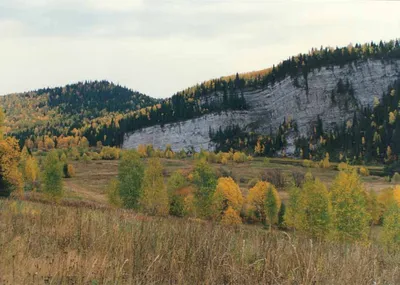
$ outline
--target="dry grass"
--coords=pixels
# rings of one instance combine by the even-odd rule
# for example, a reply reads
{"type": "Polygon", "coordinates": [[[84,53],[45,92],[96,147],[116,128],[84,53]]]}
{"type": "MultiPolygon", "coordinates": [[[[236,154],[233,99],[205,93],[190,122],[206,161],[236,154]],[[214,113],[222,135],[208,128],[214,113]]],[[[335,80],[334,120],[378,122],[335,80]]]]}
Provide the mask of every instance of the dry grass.
{"type": "Polygon", "coordinates": [[[126,211],[103,209],[95,210],[27,202],[0,200],[0,284],[7,284],[400,284],[400,254],[390,255],[376,245],[355,244],[351,245],[315,241],[282,233],[269,234],[262,229],[252,226],[243,226],[236,228],[228,228],[209,223],[170,218],[166,219],[150,218],[126,211]]]}

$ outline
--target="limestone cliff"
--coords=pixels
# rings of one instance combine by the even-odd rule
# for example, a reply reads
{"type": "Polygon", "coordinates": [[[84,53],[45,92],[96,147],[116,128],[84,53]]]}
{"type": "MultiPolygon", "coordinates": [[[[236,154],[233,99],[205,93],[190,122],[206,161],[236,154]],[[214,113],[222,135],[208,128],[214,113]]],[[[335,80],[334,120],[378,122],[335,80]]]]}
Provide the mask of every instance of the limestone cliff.
{"type": "MultiPolygon", "coordinates": [[[[230,125],[235,124],[250,131],[255,131],[259,133],[269,133],[270,129],[275,130],[285,119],[290,117],[297,122],[300,134],[307,134],[311,125],[316,119],[318,115],[323,118],[324,128],[328,129],[352,117],[354,110],[372,104],[375,97],[379,98],[400,75],[400,60],[383,61],[377,60],[368,60],[355,62],[341,67],[337,66],[323,67],[319,70],[311,71],[305,78],[302,74],[295,78],[287,77],[274,85],[264,89],[250,89],[244,90],[244,96],[249,108],[245,111],[230,111],[206,115],[190,120],[145,128],[126,135],[123,144],[123,148],[133,148],[141,144],[152,144],[156,147],[164,148],[166,144],[171,144],[174,150],[192,147],[210,149],[214,148],[209,137],[209,128],[216,130],[220,127],[224,128],[230,125]],[[340,81],[350,84],[352,91],[338,92],[338,85],[340,81]]],[[[210,97],[223,96],[220,94],[210,94],[210,97]]]]}

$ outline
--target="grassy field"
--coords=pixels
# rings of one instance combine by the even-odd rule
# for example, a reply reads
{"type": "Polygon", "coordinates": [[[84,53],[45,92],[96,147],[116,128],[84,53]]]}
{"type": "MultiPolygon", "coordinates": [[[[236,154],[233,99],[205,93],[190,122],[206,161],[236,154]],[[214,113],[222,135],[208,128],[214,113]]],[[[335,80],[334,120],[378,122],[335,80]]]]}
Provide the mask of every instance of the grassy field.
{"type": "Polygon", "coordinates": [[[400,284],[400,254],[389,254],[376,244],[345,244],[317,241],[281,232],[269,233],[261,228],[252,226],[226,227],[203,221],[169,218],[151,218],[122,210],[102,209],[93,210],[82,207],[68,207],[57,205],[48,205],[40,203],[0,200],[0,284],[7,284],[400,284]]]}
{"type": "MultiPolygon", "coordinates": [[[[105,193],[109,182],[111,178],[116,177],[118,169],[118,161],[113,161],[101,160],[99,161],[92,161],[85,163],[80,161],[76,162],[72,162],[76,170],[76,176],[69,179],[65,179],[66,192],[68,199],[74,199],[88,201],[101,204],[107,204],[105,193]]],[[[239,164],[230,161],[228,165],[212,164],[216,172],[220,172],[230,173],[232,177],[236,180],[244,194],[248,192],[248,182],[253,179],[259,177],[261,172],[267,169],[276,169],[280,170],[288,177],[294,172],[299,172],[303,173],[307,172],[307,168],[297,165],[293,165],[294,163],[287,159],[274,159],[267,163],[261,158],[257,158],[252,161],[239,164]]],[[[174,159],[161,159],[165,169],[164,173],[166,179],[175,171],[181,169],[189,170],[193,169],[195,162],[193,159],[186,159],[182,160],[174,159]]],[[[394,186],[382,177],[378,176],[370,176],[361,178],[369,191],[371,189],[377,192],[385,188],[394,186]]],[[[338,171],[331,169],[311,168],[310,170],[315,177],[317,177],[329,186],[338,173],[338,171]]],[[[280,189],[281,198],[285,201],[288,196],[284,189],[280,189]]]]}
{"type": "MultiPolygon", "coordinates": [[[[0,200],[0,284],[400,284],[400,253],[389,253],[376,242],[350,244],[311,240],[294,233],[277,231],[269,233],[260,226],[250,225],[227,227],[196,219],[160,218],[150,217],[129,211],[112,209],[107,202],[106,191],[109,180],[118,175],[118,161],[100,161],[85,162],[79,161],[72,162],[76,170],[76,176],[65,180],[65,196],[59,204],[52,204],[40,195],[31,195],[27,197],[29,201],[0,200]]],[[[266,163],[262,158],[239,164],[231,162],[227,165],[212,164],[217,173],[229,173],[239,184],[244,194],[248,191],[249,181],[260,176],[260,172],[270,169],[280,169],[288,179],[292,172],[306,173],[307,168],[282,160],[273,160],[266,163]]],[[[192,170],[196,161],[191,159],[176,160],[162,159],[165,179],[178,169],[192,170]]],[[[378,192],[384,188],[393,186],[382,177],[371,176],[362,178],[367,188],[378,192]]],[[[312,174],[329,185],[337,174],[337,170],[311,168],[312,174]]],[[[287,200],[287,192],[282,188],[278,190],[283,201],[287,200]]],[[[371,237],[378,235],[374,228],[371,237]]]]}

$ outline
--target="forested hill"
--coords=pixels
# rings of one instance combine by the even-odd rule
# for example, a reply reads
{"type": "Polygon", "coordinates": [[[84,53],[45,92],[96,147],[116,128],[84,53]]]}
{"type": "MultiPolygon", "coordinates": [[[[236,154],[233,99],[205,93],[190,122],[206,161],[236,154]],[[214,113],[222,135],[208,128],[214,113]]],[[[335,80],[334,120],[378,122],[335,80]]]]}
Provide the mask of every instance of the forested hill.
{"type": "Polygon", "coordinates": [[[111,124],[113,120],[120,118],[129,112],[157,104],[159,100],[150,97],[140,93],[112,83],[107,81],[93,81],[91,82],[82,82],[55,88],[48,88],[30,92],[16,94],[12,94],[0,97],[0,103],[4,110],[6,115],[6,133],[15,136],[21,140],[21,143],[29,138],[33,140],[43,139],[44,136],[57,137],[61,135],[65,136],[81,132],[90,126],[106,126],[111,124]]]}
{"type": "MultiPolygon", "coordinates": [[[[127,134],[153,126],[162,126],[169,123],[187,121],[194,118],[201,118],[209,114],[218,114],[222,112],[231,119],[225,122],[239,121],[252,126],[261,125],[258,118],[262,118],[262,126],[268,127],[268,132],[261,128],[261,134],[276,132],[278,126],[270,127],[272,121],[279,121],[284,124],[285,112],[275,113],[283,105],[295,105],[299,110],[311,107],[317,112],[322,102],[331,110],[336,110],[329,119],[321,118],[324,124],[334,122],[336,118],[342,120],[357,109],[363,107],[360,103],[371,102],[376,94],[380,97],[390,87],[388,83],[397,73],[397,67],[400,57],[400,44],[398,40],[394,41],[351,45],[344,47],[311,49],[308,53],[292,56],[273,67],[259,71],[223,77],[207,81],[179,92],[164,100],[157,100],[106,81],[79,83],[60,88],[46,89],[20,94],[15,94],[2,97],[0,103],[6,111],[7,134],[16,136],[22,144],[27,140],[32,147],[56,146],[62,137],[85,137],[91,146],[100,142],[104,145],[123,145],[127,134]],[[375,90],[375,94],[360,94],[377,82],[382,87],[375,90]],[[288,94],[294,94],[292,101],[280,102],[288,94]],[[357,102],[356,98],[362,98],[366,102],[357,102]],[[320,87],[314,84],[329,84],[320,87]],[[379,78],[373,75],[377,71],[379,78]],[[389,77],[386,68],[391,72],[389,77]],[[325,98],[328,91],[329,99],[325,98]],[[327,105],[327,100],[332,101],[327,105]],[[241,116],[246,113],[246,118],[241,116]],[[267,106],[268,110],[262,107],[267,106]]],[[[312,118],[306,111],[298,112],[304,115],[304,121],[296,122],[300,129],[310,125],[312,118]]],[[[212,131],[217,131],[223,121],[216,119],[216,128],[212,131]]],[[[185,141],[186,137],[179,134],[180,141],[185,141]]],[[[150,142],[136,140],[141,144],[150,142]]]]}

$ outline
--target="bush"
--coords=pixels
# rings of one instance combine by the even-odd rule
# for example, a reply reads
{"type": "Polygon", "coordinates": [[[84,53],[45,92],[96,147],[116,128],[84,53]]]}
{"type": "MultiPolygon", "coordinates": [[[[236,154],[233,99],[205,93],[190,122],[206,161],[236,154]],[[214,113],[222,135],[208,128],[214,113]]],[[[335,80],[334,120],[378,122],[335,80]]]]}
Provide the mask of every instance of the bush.
{"type": "Polygon", "coordinates": [[[349,171],[353,169],[353,167],[344,162],[340,162],[337,166],[337,170],[342,171],[349,171]]]}
{"type": "Polygon", "coordinates": [[[369,176],[370,174],[369,170],[367,170],[369,169],[363,166],[361,166],[358,170],[359,174],[362,176],[369,176]]]}
{"type": "Polygon", "coordinates": [[[101,155],[99,153],[95,152],[90,152],[89,151],[88,156],[91,160],[101,160],[101,155]]]}
{"type": "Polygon", "coordinates": [[[250,180],[249,181],[247,185],[247,186],[250,190],[252,188],[258,183],[259,179],[255,178],[254,178],[250,180]]]}
{"type": "Polygon", "coordinates": [[[65,178],[71,178],[75,176],[75,169],[72,164],[65,163],[63,166],[63,173],[65,178]]]}
{"type": "Polygon", "coordinates": [[[310,160],[304,159],[302,163],[303,167],[310,168],[313,166],[313,162],[310,160]]]}
{"type": "Polygon", "coordinates": [[[270,183],[279,188],[284,188],[285,186],[285,178],[283,172],[283,171],[276,169],[267,169],[263,171],[262,171],[260,175],[261,180],[264,181],[270,182],[270,183]]]}
{"type": "Polygon", "coordinates": [[[305,180],[305,174],[301,172],[297,171],[293,171],[292,174],[293,181],[295,186],[298,187],[302,187],[303,184],[305,180]]]}
{"type": "Polygon", "coordinates": [[[391,180],[392,182],[398,184],[396,183],[400,183],[400,174],[396,172],[393,176],[391,180]]]}
{"type": "Polygon", "coordinates": [[[247,161],[248,159],[248,158],[245,153],[241,152],[235,152],[233,156],[233,161],[237,163],[243,163],[247,161]]]}
{"type": "Polygon", "coordinates": [[[120,156],[120,151],[118,148],[114,147],[110,147],[106,146],[107,147],[103,147],[100,153],[101,158],[105,160],[118,160],[120,156]]]}
{"type": "Polygon", "coordinates": [[[88,164],[91,160],[92,158],[85,153],[84,153],[82,157],[82,161],[86,164],[88,164]]]}
{"type": "Polygon", "coordinates": [[[230,205],[226,211],[225,210],[221,219],[221,224],[231,226],[242,224],[242,221],[237,211],[235,211],[230,205]]]}

